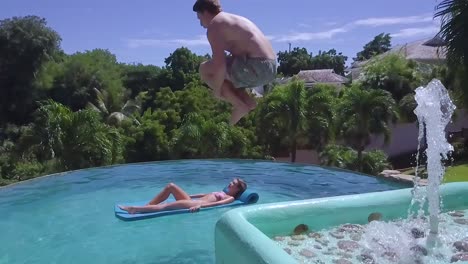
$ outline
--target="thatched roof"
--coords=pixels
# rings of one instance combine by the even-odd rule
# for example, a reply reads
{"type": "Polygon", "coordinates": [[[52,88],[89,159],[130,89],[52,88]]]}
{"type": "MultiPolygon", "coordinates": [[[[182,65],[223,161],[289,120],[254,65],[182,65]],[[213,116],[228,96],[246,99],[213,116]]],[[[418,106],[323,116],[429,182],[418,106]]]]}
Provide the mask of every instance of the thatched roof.
{"type": "Polygon", "coordinates": [[[298,78],[305,81],[306,84],[326,83],[337,84],[342,84],[348,82],[347,78],[342,76],[335,73],[333,69],[321,69],[319,70],[306,70],[300,71],[297,75],[298,78]]]}
{"type": "MultiPolygon", "coordinates": [[[[349,82],[349,79],[345,77],[335,73],[333,69],[319,69],[317,70],[301,70],[295,77],[305,82],[305,87],[311,87],[316,84],[326,84],[341,85],[345,83],[349,82]]],[[[287,83],[293,78],[289,77],[286,78],[277,78],[274,82],[281,85],[287,83]]]]}
{"type": "Polygon", "coordinates": [[[441,47],[433,47],[424,44],[431,40],[422,40],[397,46],[388,51],[387,54],[395,53],[403,55],[407,59],[411,59],[420,62],[433,64],[437,64],[445,61],[446,55],[445,48],[441,47]]]}
{"type": "Polygon", "coordinates": [[[435,37],[423,43],[423,45],[433,47],[445,47],[447,43],[443,38],[438,35],[435,36],[435,37]]]}
{"type": "MultiPolygon", "coordinates": [[[[440,41],[444,41],[440,37],[436,36],[434,38],[415,41],[413,42],[395,46],[390,50],[376,57],[383,57],[389,54],[399,54],[408,59],[423,63],[430,64],[439,64],[445,62],[446,58],[446,51],[444,47],[439,45],[444,44],[440,41]]],[[[353,80],[358,79],[362,70],[365,65],[371,61],[369,60],[364,61],[354,62],[351,67],[347,69],[347,76],[351,76],[353,80]]]]}
{"type": "Polygon", "coordinates": [[[351,68],[347,69],[347,73],[346,75],[353,80],[359,79],[360,75],[362,71],[362,68],[361,67],[357,67],[355,68],[351,68]]]}

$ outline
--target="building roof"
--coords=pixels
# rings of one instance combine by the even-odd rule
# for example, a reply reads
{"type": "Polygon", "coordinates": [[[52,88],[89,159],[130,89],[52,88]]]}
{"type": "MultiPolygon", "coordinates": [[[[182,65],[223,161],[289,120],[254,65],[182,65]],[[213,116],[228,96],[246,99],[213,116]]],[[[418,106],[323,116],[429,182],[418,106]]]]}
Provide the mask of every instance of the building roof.
{"type": "MultiPolygon", "coordinates": [[[[349,79],[345,77],[335,73],[333,69],[318,69],[316,70],[302,70],[297,74],[293,77],[297,77],[300,80],[304,81],[306,87],[312,87],[313,85],[321,83],[326,84],[342,85],[343,84],[349,82],[349,79]]],[[[283,85],[289,82],[293,78],[291,77],[284,77],[275,79],[275,83],[283,85]]]]}
{"type": "Polygon", "coordinates": [[[419,62],[428,63],[439,63],[446,60],[446,55],[445,48],[436,46],[437,47],[430,46],[426,44],[431,42],[432,39],[429,40],[421,40],[397,46],[388,51],[387,54],[393,54],[395,53],[403,55],[407,59],[411,59],[419,62]]]}
{"type": "Polygon", "coordinates": [[[423,43],[423,45],[433,47],[442,47],[446,46],[447,42],[441,37],[437,34],[436,36],[429,40],[423,43]]]}
{"type": "MultiPolygon", "coordinates": [[[[390,50],[376,57],[383,57],[390,54],[399,54],[408,59],[423,63],[432,64],[436,64],[443,63],[446,59],[446,50],[443,45],[442,47],[443,41],[440,37],[436,36],[433,38],[420,40],[400,45],[395,46],[390,50]]],[[[363,67],[372,60],[363,61],[353,62],[350,68],[347,69],[347,76],[351,75],[353,79],[358,79],[363,67]]]]}
{"type": "Polygon", "coordinates": [[[333,69],[320,69],[318,70],[306,70],[300,71],[297,75],[298,78],[305,81],[307,85],[307,83],[313,84],[320,83],[332,83],[341,84],[345,83],[349,81],[347,78],[342,76],[335,73],[333,69]]]}

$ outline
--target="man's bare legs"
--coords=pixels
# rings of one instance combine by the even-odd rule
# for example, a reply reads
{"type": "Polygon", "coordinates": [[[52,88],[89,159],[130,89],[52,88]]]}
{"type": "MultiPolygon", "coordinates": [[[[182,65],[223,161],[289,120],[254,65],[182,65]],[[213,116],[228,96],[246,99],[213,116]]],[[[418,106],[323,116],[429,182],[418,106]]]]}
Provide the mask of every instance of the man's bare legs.
{"type": "Polygon", "coordinates": [[[255,100],[248,95],[245,90],[241,89],[236,89],[233,85],[229,80],[224,80],[221,87],[217,87],[210,71],[208,68],[207,64],[203,63],[200,66],[200,74],[202,79],[213,91],[215,97],[222,100],[229,102],[233,106],[233,110],[231,116],[230,124],[232,125],[236,124],[239,120],[250,112],[250,110],[254,109],[256,105],[255,100]]]}
{"type": "Polygon", "coordinates": [[[230,124],[233,125],[237,123],[240,119],[247,115],[250,111],[256,107],[256,103],[254,99],[249,96],[245,90],[241,89],[236,89],[230,81],[225,80],[221,88],[221,96],[220,94],[221,99],[225,100],[229,102],[233,105],[233,111],[232,109],[230,124]],[[233,102],[235,101],[239,101],[242,103],[235,105],[233,102]]]}
{"type": "MultiPolygon", "coordinates": [[[[233,84],[228,80],[223,81],[228,83],[224,85],[224,86],[232,91],[237,97],[239,97],[242,102],[249,107],[250,111],[256,108],[257,103],[254,98],[253,98],[243,89],[238,89],[234,88],[233,84]]],[[[227,102],[231,102],[223,95],[223,91],[217,92],[214,91],[214,96],[219,99],[227,102]]]]}
{"type": "Polygon", "coordinates": [[[176,200],[191,200],[190,196],[178,186],[177,185],[173,183],[169,183],[163,190],[150,201],[147,205],[156,205],[164,201],[168,198],[170,194],[172,194],[176,200]]]}
{"type": "Polygon", "coordinates": [[[225,80],[231,84],[230,87],[232,87],[232,91],[248,106],[250,110],[254,110],[257,105],[257,104],[256,100],[249,95],[244,88],[234,88],[233,84],[229,81],[227,80],[225,80]]]}

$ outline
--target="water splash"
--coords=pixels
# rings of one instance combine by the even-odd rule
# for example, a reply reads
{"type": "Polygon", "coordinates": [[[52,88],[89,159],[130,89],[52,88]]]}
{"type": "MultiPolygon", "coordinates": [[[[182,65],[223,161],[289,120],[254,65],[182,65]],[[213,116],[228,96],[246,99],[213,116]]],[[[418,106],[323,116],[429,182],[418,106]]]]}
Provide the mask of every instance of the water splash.
{"type": "Polygon", "coordinates": [[[430,233],[434,235],[438,235],[438,228],[440,209],[440,200],[439,187],[445,171],[445,168],[442,163],[442,159],[446,159],[449,152],[453,151],[453,147],[447,141],[445,130],[446,127],[451,120],[452,115],[456,108],[449,96],[448,92],[439,80],[434,79],[425,87],[420,87],[416,89],[415,99],[417,103],[417,107],[414,111],[418,118],[419,126],[419,138],[422,139],[424,133],[427,146],[426,152],[428,177],[427,198],[429,206],[429,217],[430,233]]]}
{"type": "Polygon", "coordinates": [[[419,175],[420,157],[421,147],[421,143],[424,138],[424,126],[419,126],[419,130],[418,143],[416,158],[415,175],[413,179],[413,185],[412,196],[413,194],[412,200],[410,206],[408,210],[408,216],[411,218],[421,219],[424,215],[424,207],[426,200],[426,189],[420,183],[421,178],[419,175]],[[413,211],[415,207],[417,210],[415,215],[413,211]]]}

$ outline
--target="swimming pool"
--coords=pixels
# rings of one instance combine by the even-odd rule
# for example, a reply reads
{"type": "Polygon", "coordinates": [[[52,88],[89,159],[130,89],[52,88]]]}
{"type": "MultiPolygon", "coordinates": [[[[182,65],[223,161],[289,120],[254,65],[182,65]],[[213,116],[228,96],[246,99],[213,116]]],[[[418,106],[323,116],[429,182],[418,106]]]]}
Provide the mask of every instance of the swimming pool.
{"type": "Polygon", "coordinates": [[[260,196],[259,203],[267,203],[315,198],[321,197],[398,189],[407,186],[349,172],[313,166],[288,164],[263,161],[237,160],[187,160],[181,161],[159,162],[90,169],[72,172],[57,176],[46,177],[0,189],[0,263],[189,263],[214,263],[214,235],[215,225],[221,216],[231,208],[223,208],[192,214],[177,215],[132,222],[124,222],[114,217],[113,206],[116,201],[137,201],[149,199],[169,182],[174,182],[191,193],[200,193],[221,190],[232,177],[241,177],[246,180],[250,188],[256,190],[260,196]]]}

